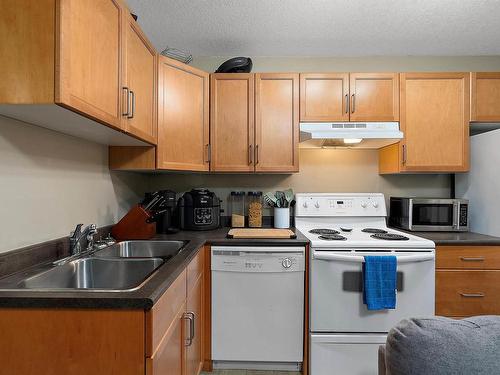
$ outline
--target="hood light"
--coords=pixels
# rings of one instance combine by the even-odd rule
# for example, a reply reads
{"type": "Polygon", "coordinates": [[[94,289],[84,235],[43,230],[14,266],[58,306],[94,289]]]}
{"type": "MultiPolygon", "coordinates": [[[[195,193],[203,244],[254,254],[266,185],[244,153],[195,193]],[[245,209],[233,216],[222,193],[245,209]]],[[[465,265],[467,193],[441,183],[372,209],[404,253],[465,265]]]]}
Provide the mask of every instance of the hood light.
{"type": "Polygon", "coordinates": [[[346,144],[358,144],[364,139],[360,138],[344,138],[343,141],[346,144]]]}

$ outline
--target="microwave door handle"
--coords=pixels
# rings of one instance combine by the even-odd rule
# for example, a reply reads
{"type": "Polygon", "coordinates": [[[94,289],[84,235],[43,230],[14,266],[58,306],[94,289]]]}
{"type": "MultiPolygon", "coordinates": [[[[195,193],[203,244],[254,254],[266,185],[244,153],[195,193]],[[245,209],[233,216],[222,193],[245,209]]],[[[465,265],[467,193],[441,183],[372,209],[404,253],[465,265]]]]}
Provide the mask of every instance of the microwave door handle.
{"type": "Polygon", "coordinates": [[[455,202],[454,205],[454,210],[453,225],[458,231],[460,228],[460,204],[457,202],[455,202]]]}
{"type": "MultiPolygon", "coordinates": [[[[364,256],[355,256],[339,254],[335,254],[319,252],[315,252],[313,256],[314,259],[330,261],[339,261],[360,263],[364,263],[364,256]]],[[[435,259],[434,253],[429,254],[425,254],[402,256],[397,256],[397,263],[408,263],[417,262],[430,261],[435,259]]]]}

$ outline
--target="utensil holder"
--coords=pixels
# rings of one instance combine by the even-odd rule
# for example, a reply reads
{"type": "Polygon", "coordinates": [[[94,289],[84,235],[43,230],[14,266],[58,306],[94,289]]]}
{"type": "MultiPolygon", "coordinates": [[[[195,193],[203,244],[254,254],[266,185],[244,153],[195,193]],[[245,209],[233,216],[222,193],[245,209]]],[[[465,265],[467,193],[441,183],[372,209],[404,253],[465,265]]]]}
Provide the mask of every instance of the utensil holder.
{"type": "Polygon", "coordinates": [[[290,207],[282,208],[275,207],[274,210],[274,227],[277,228],[289,228],[290,226],[290,207]]]}
{"type": "Polygon", "coordinates": [[[144,240],[151,239],[156,233],[156,222],[149,222],[151,215],[139,205],[136,205],[112,228],[111,233],[114,238],[119,241],[128,240],[144,240]]]}

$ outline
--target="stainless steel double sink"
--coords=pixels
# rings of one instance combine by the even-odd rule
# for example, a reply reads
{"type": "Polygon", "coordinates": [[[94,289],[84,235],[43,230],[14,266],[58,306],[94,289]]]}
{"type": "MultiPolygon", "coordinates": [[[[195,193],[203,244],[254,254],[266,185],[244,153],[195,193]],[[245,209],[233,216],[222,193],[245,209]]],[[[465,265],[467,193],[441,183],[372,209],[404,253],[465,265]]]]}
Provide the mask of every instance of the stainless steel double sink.
{"type": "Polygon", "coordinates": [[[94,252],[88,255],[64,260],[36,267],[0,280],[0,289],[68,291],[85,290],[113,292],[114,291],[129,291],[139,287],[163,264],[181,252],[187,242],[181,241],[124,241],[94,252]]]}

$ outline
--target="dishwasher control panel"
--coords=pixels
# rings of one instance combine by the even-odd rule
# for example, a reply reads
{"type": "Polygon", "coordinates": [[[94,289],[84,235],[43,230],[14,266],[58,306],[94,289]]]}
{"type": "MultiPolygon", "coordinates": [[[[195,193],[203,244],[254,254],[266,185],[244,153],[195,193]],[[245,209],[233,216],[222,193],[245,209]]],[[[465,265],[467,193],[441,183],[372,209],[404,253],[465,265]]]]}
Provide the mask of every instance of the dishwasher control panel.
{"type": "Polygon", "coordinates": [[[221,247],[212,247],[211,267],[212,271],[243,272],[303,272],[305,269],[304,248],[298,247],[286,247],[272,248],[264,247],[260,248],[250,247],[221,247]]]}

